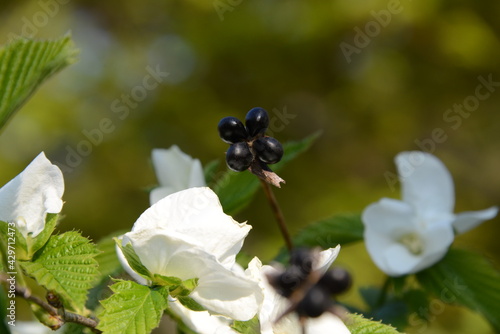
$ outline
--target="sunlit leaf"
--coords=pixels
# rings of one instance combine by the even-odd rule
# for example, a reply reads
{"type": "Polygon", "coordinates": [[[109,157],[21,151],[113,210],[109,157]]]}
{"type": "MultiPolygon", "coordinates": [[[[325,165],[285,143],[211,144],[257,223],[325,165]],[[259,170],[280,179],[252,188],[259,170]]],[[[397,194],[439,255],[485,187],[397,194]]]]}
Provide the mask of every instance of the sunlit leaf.
{"type": "Polygon", "coordinates": [[[98,275],[98,265],[95,257],[98,253],[95,245],[90,242],[90,240],[82,236],[77,232],[72,231],[59,235],[52,236],[44,247],[37,252],[33,258],[32,262],[23,261],[19,263],[26,273],[48,290],[54,291],[62,300],[65,308],[77,312],[81,312],[84,308],[88,290],[91,288],[98,275]]]}
{"type": "Polygon", "coordinates": [[[158,326],[164,311],[168,305],[167,297],[168,293],[166,288],[152,289],[150,287],[141,285],[132,281],[119,281],[111,286],[114,295],[101,302],[103,309],[98,315],[100,322],[97,328],[106,333],[137,334],[145,334],[149,333],[158,326]]]}
{"type": "Polygon", "coordinates": [[[394,328],[388,325],[383,324],[380,322],[369,320],[364,318],[360,315],[355,314],[351,314],[345,322],[351,334],[398,334],[399,332],[394,328]]]}

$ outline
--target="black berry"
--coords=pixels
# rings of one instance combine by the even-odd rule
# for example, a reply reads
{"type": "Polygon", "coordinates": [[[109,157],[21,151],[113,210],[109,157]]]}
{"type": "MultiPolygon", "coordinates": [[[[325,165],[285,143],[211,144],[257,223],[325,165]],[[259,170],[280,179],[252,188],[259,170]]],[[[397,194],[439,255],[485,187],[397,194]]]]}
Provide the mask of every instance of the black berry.
{"type": "Polygon", "coordinates": [[[220,137],[226,142],[233,144],[239,142],[244,141],[248,138],[247,132],[242,122],[238,119],[234,117],[226,117],[221,119],[218,125],[218,129],[220,137]]]}
{"type": "Polygon", "coordinates": [[[243,171],[249,168],[253,160],[253,156],[246,142],[238,142],[231,145],[226,153],[226,160],[228,167],[234,171],[243,171]]]}
{"type": "Polygon", "coordinates": [[[280,161],[283,155],[283,147],[279,141],[272,137],[263,137],[254,141],[253,146],[256,152],[259,159],[265,163],[272,164],[276,163],[280,161]]]}
{"type": "Polygon", "coordinates": [[[276,290],[279,294],[285,297],[288,297],[302,284],[306,277],[301,269],[297,266],[289,266],[285,271],[274,278],[270,283],[276,290]]]}
{"type": "Polygon", "coordinates": [[[322,288],[317,286],[313,286],[299,303],[296,310],[299,316],[314,317],[312,318],[318,317],[330,308],[333,304],[333,302],[330,298],[328,293],[322,288]]]}
{"type": "Polygon", "coordinates": [[[314,259],[313,253],[309,248],[296,248],[291,252],[290,261],[291,267],[295,267],[299,268],[304,275],[307,275],[311,273],[314,259]]]}
{"type": "Polygon", "coordinates": [[[339,267],[335,267],[327,271],[322,277],[317,284],[327,291],[332,295],[337,295],[347,291],[350,287],[352,283],[352,278],[350,274],[345,270],[339,267]]]}
{"type": "Polygon", "coordinates": [[[269,125],[269,117],[267,111],[261,108],[257,107],[250,110],[247,114],[245,119],[246,129],[250,137],[253,138],[260,134],[264,134],[267,129],[269,125]]]}

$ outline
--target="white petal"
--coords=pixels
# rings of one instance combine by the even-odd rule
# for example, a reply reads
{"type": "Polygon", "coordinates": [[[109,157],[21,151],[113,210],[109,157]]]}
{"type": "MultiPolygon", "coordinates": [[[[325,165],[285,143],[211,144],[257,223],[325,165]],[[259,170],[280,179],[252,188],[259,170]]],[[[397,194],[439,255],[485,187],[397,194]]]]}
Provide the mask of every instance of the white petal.
{"type": "Polygon", "coordinates": [[[174,144],[170,149],[154,149],[152,152],[152,160],[160,186],[171,187],[178,191],[192,187],[198,187],[205,186],[205,182],[202,168],[199,160],[191,158],[190,156],[184,153],[174,144]]]}
{"type": "Polygon", "coordinates": [[[132,231],[147,230],[156,230],[160,229],[189,236],[198,247],[215,256],[222,263],[228,268],[232,267],[235,262],[235,256],[241,248],[251,226],[244,223],[240,224],[224,213],[222,207],[216,194],[210,188],[205,187],[201,188],[191,188],[170,195],[153,205],[141,215],[134,225],[132,231]]]}
{"type": "MultiPolygon", "coordinates": [[[[406,247],[399,243],[393,243],[377,254],[376,254],[384,264],[383,267],[378,267],[388,275],[396,277],[407,274],[413,272],[416,267],[421,263],[423,257],[416,255],[412,254],[406,247]]],[[[376,259],[372,257],[374,260],[376,259]]]]}
{"type": "Polygon", "coordinates": [[[334,315],[329,313],[325,313],[317,318],[311,318],[307,320],[306,325],[306,333],[325,333],[346,334],[350,334],[349,330],[346,326],[341,319],[334,315]]]}
{"type": "Polygon", "coordinates": [[[338,255],[340,250],[340,245],[338,245],[334,248],[330,248],[326,250],[320,252],[320,253],[317,260],[315,261],[313,269],[318,271],[322,274],[324,274],[332,264],[334,262],[338,255]]]}
{"type": "Polygon", "coordinates": [[[379,201],[368,206],[362,213],[362,220],[365,226],[365,238],[369,236],[367,231],[381,233],[393,238],[398,238],[402,235],[413,232],[416,228],[415,216],[415,212],[409,204],[398,200],[384,198],[379,201]]]}
{"type": "Polygon", "coordinates": [[[33,237],[37,236],[45,227],[45,220],[47,213],[59,213],[63,205],[62,197],[64,190],[64,185],[63,174],[59,168],[51,163],[42,151],[26,168],[26,169],[0,189],[0,220],[10,222],[14,221],[23,234],[33,233],[33,237]]]}
{"type": "Polygon", "coordinates": [[[155,188],[150,191],[150,205],[152,205],[156,203],[167,196],[176,192],[180,190],[175,189],[172,187],[160,187],[162,186],[155,188]]]}
{"type": "Polygon", "coordinates": [[[200,334],[213,334],[238,333],[231,329],[229,324],[230,320],[219,316],[215,316],[206,311],[201,311],[199,312],[190,310],[175,300],[173,301],[169,301],[169,307],[176,315],[180,316],[184,324],[194,331],[200,334]]]}
{"type": "Polygon", "coordinates": [[[413,151],[409,152],[402,152],[396,156],[395,161],[402,184],[402,197],[404,201],[410,204],[415,208],[417,212],[453,212],[454,204],[454,187],[451,175],[446,167],[438,158],[431,154],[419,151],[413,151]]]}
{"type": "Polygon", "coordinates": [[[254,317],[262,303],[263,299],[263,293],[257,282],[246,277],[240,276],[226,269],[216,262],[205,262],[206,265],[205,270],[200,276],[197,286],[190,295],[194,299],[213,313],[224,315],[236,320],[247,321],[254,317]]]}
{"type": "Polygon", "coordinates": [[[453,226],[457,233],[460,234],[464,233],[472,229],[480,224],[485,221],[494,218],[498,213],[498,207],[495,206],[484,210],[478,211],[472,211],[460,213],[456,215],[456,219],[453,223],[453,226]]]}

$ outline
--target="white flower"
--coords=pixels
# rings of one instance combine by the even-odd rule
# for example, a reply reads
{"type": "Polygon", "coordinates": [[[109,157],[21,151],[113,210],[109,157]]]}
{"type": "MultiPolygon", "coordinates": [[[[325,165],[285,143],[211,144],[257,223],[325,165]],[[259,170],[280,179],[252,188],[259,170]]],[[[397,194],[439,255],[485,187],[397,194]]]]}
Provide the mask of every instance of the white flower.
{"type": "MultiPolygon", "coordinates": [[[[266,275],[275,275],[279,272],[276,268],[266,265],[263,266],[259,259],[255,257],[249,264],[247,271],[247,275],[258,281],[264,294],[264,299],[259,315],[261,334],[298,334],[302,333],[299,319],[295,311],[282,318],[279,322],[275,322],[277,318],[283,314],[289,306],[289,301],[277,293],[273,287],[269,284],[266,275]]],[[[350,332],[341,320],[335,315],[326,312],[318,318],[311,318],[307,320],[305,327],[307,333],[324,333],[347,334],[350,332]]],[[[339,246],[321,252],[319,257],[313,267],[314,270],[318,270],[321,274],[324,274],[336,258],[340,250],[339,246]]]]}
{"type": "Polygon", "coordinates": [[[18,175],[0,189],[0,220],[7,222],[14,222],[19,230],[26,237],[30,232],[32,237],[36,237],[45,227],[45,221],[47,213],[59,213],[63,205],[62,197],[64,190],[64,184],[63,175],[60,169],[51,163],[42,152],[18,175]]]}
{"type": "MultiPolygon", "coordinates": [[[[170,195],[153,205],[142,214],[136,222],[131,232],[124,234],[122,241],[123,246],[130,242],[142,263],[151,273],[177,277],[183,280],[198,278],[198,286],[191,292],[190,296],[212,313],[227,316],[233,319],[245,321],[251,319],[256,313],[263,297],[258,284],[233,269],[235,265],[235,258],[242,246],[251,226],[244,223],[240,224],[224,213],[216,194],[207,187],[187,189],[170,195]]],[[[148,283],[132,270],[119,253],[126,270],[142,284],[148,283]]]]}
{"type": "Polygon", "coordinates": [[[186,189],[194,187],[202,187],[206,186],[202,165],[198,159],[194,159],[180,150],[175,144],[168,149],[153,149],[152,154],[152,158],[153,164],[160,186],[152,190],[150,194],[150,203],[153,204],[170,194],[186,189]]]}
{"type": "Polygon", "coordinates": [[[364,237],[368,252],[377,266],[388,275],[393,276],[415,273],[434,264],[443,258],[454,239],[454,232],[463,233],[473,228],[483,222],[496,216],[498,211],[497,206],[484,210],[454,214],[454,187],[451,175],[442,162],[431,154],[418,151],[400,153],[395,160],[402,185],[402,200],[384,198],[379,201],[368,206],[362,214],[362,219],[365,226],[364,237]]]}

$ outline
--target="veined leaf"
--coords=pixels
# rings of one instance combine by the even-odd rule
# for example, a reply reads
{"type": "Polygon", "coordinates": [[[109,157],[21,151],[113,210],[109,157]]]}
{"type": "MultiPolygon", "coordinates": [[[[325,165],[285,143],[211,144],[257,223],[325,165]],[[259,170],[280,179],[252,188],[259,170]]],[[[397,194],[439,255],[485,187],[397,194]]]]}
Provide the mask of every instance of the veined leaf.
{"type": "Polygon", "coordinates": [[[115,239],[116,243],[123,253],[128,263],[133,270],[147,280],[152,280],[153,276],[150,272],[141,262],[139,256],[135,252],[135,251],[130,243],[124,246],[122,245],[122,241],[116,238],[115,239]]]}
{"type": "Polygon", "coordinates": [[[360,315],[354,314],[350,314],[346,322],[346,325],[351,333],[352,334],[398,334],[399,332],[394,328],[388,325],[383,324],[380,322],[369,320],[364,318],[360,315]]]}
{"type": "Polygon", "coordinates": [[[189,309],[193,311],[205,311],[206,309],[193,299],[191,297],[187,296],[178,296],[176,297],[182,305],[189,309]]]}
{"type": "Polygon", "coordinates": [[[81,312],[84,308],[88,290],[91,288],[98,275],[98,264],[94,257],[99,253],[94,245],[88,239],[82,236],[77,232],[72,231],[59,235],[52,236],[43,248],[36,253],[31,262],[25,261],[20,262],[21,266],[27,274],[48,290],[52,290],[61,297],[65,308],[77,312],[81,312]]]}
{"type": "MultiPolygon", "coordinates": [[[[15,254],[16,260],[25,260],[29,259],[28,254],[26,240],[21,232],[20,233],[15,224],[10,224],[4,221],[0,221],[0,245],[3,249],[1,251],[5,258],[2,260],[7,261],[7,254],[10,242],[11,247],[15,247],[15,254]]],[[[17,271],[12,268],[5,271],[17,271]]],[[[10,267],[6,262],[2,264],[10,267]]]]}
{"type": "Polygon", "coordinates": [[[34,238],[32,238],[29,235],[27,239],[28,250],[28,254],[30,258],[40,249],[45,245],[54,231],[58,221],[58,214],[52,214],[48,213],[46,218],[44,230],[34,238]]]}
{"type": "MultiPolygon", "coordinates": [[[[249,204],[253,196],[259,188],[260,182],[258,177],[247,171],[243,172],[238,172],[228,171],[222,178],[217,181],[214,190],[217,194],[226,213],[232,215],[240,211],[249,204]]],[[[278,163],[270,166],[273,171],[278,171],[289,162],[308,149],[318,137],[320,133],[315,133],[300,141],[289,142],[284,144],[284,154],[282,160],[278,163]]]]}
{"type": "MultiPolygon", "coordinates": [[[[292,239],[295,246],[299,246],[314,247],[318,246],[324,249],[335,247],[340,244],[342,246],[353,242],[362,241],[364,228],[360,214],[340,214],[327,219],[310,224],[304,228],[292,239]]],[[[288,253],[284,250],[282,250],[276,259],[279,261],[284,261],[288,253]]]]}
{"type": "Polygon", "coordinates": [[[100,320],[98,328],[105,333],[138,334],[145,334],[149,333],[158,326],[164,311],[168,305],[168,293],[166,288],[154,289],[139,284],[132,281],[123,281],[119,280],[110,287],[114,293],[111,297],[101,302],[104,310],[97,315],[100,320]]]}
{"type": "Polygon", "coordinates": [[[0,49],[0,128],[4,126],[10,116],[25,103],[30,96],[45,80],[71,63],[75,62],[77,52],[69,35],[52,41],[37,41],[21,38],[14,41],[0,49]]]}
{"type": "Polygon", "coordinates": [[[500,332],[500,272],[493,267],[491,263],[482,256],[465,250],[455,249],[452,248],[442,260],[433,266],[417,274],[416,276],[419,282],[426,290],[431,292],[445,303],[453,303],[460,304],[478,312],[484,316],[491,324],[495,331],[500,332]]]}

